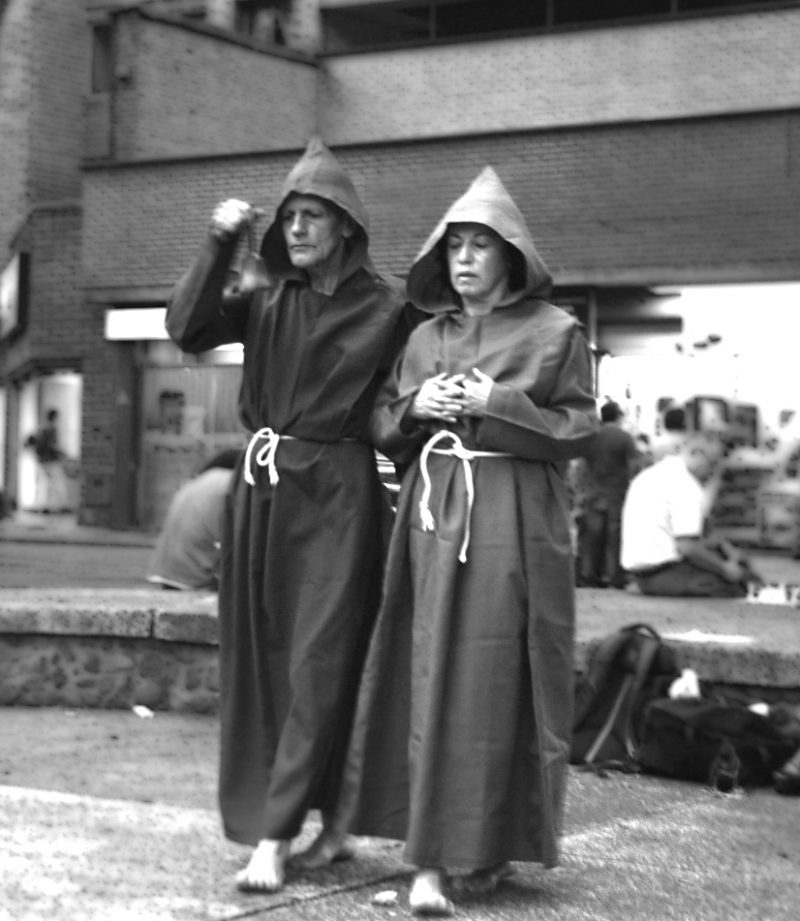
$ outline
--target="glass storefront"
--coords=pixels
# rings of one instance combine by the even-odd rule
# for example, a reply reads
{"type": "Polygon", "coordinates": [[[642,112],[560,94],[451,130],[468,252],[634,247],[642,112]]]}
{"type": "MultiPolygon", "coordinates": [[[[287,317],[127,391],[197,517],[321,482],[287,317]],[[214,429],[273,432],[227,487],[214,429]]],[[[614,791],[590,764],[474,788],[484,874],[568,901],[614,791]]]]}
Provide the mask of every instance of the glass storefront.
{"type": "Polygon", "coordinates": [[[241,348],[219,349],[200,356],[185,355],[169,341],[142,342],[141,383],[141,450],[138,489],[138,520],[148,529],[158,528],[162,522],[171,499],[180,486],[193,476],[221,450],[246,447],[246,434],[238,419],[237,404],[241,378],[241,348]]]}
{"type": "Polygon", "coordinates": [[[80,374],[69,370],[62,370],[30,378],[20,384],[18,398],[18,429],[15,442],[19,447],[17,458],[16,483],[16,502],[19,511],[77,512],[80,500],[80,453],[82,390],[83,382],[80,374]],[[55,413],[55,445],[62,455],[58,463],[45,466],[38,461],[32,440],[44,423],[49,413],[55,413]]]}

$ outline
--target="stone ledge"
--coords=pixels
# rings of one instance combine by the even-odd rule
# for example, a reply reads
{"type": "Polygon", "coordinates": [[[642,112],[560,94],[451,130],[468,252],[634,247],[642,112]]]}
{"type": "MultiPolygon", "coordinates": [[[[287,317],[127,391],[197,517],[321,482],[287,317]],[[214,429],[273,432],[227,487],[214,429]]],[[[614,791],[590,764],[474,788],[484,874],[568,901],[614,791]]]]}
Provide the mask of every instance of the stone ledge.
{"type": "Polygon", "coordinates": [[[648,623],[674,648],[680,665],[694,669],[704,681],[800,691],[800,610],[791,606],[752,604],[742,600],[689,598],[658,598],[631,592],[588,589],[577,592],[578,627],[577,664],[581,668],[591,644],[615,630],[633,623],[648,623]]]}
{"type": "MultiPolygon", "coordinates": [[[[703,681],[713,684],[772,688],[778,691],[792,692],[792,697],[800,695],[800,655],[797,651],[781,652],[750,646],[735,646],[712,641],[696,641],[675,639],[665,634],[664,639],[673,650],[679,668],[692,668],[703,681]]],[[[597,644],[597,639],[579,639],[576,645],[576,669],[580,671],[585,668],[588,657],[597,644]]]]}
{"type": "Polygon", "coordinates": [[[68,590],[0,589],[0,634],[69,635],[79,637],[114,637],[141,638],[152,637],[165,641],[217,645],[217,595],[209,593],[166,592],[162,590],[68,590]]]}
{"type": "MultiPolygon", "coordinates": [[[[218,707],[218,627],[216,594],[198,592],[171,592],[160,589],[122,590],[80,590],[0,589],[0,704],[126,708],[139,703],[154,708],[213,713],[218,707]]],[[[594,644],[616,629],[634,623],[649,623],[674,649],[680,666],[693,668],[705,683],[763,689],[765,698],[800,700],[800,610],[784,606],[756,605],[721,599],[663,599],[610,590],[579,590],[575,669],[581,671],[594,644]]]]}
{"type": "Polygon", "coordinates": [[[168,642],[186,642],[218,646],[218,618],[215,612],[193,613],[160,612],[154,615],[153,630],[153,637],[168,642]]]}
{"type": "Polygon", "coordinates": [[[800,655],[797,651],[785,652],[747,645],[733,647],[713,642],[698,642],[674,640],[667,636],[666,641],[675,648],[679,666],[693,668],[703,680],[714,683],[758,686],[790,690],[800,689],[800,655]]]}

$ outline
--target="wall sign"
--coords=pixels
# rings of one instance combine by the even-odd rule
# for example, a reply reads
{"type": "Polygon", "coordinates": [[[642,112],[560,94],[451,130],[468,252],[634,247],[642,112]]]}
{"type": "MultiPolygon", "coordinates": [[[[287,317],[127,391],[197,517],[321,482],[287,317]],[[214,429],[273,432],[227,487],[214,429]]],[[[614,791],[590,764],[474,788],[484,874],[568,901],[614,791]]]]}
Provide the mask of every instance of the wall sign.
{"type": "Polygon", "coordinates": [[[16,253],[2,271],[0,275],[0,339],[4,339],[21,332],[25,325],[27,315],[28,283],[28,271],[29,255],[24,253],[16,253]]]}

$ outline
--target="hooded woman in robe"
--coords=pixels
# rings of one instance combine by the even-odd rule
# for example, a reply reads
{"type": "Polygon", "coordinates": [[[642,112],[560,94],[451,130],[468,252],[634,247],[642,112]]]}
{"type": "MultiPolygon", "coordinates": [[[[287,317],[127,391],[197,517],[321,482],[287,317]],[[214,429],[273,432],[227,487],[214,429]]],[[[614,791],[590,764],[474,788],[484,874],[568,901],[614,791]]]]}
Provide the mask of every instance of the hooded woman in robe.
{"type": "Polygon", "coordinates": [[[435,228],[409,271],[409,299],[432,316],[415,329],[379,396],[371,423],[377,447],[397,463],[408,466],[401,488],[385,578],[383,601],[365,669],[348,768],[348,788],[357,790],[349,815],[353,833],[405,839],[405,859],[419,868],[410,895],[411,908],[422,914],[450,914],[445,870],[460,867],[463,887],[490,888],[509,871],[509,860],[556,864],[572,718],[574,613],[574,568],[568,519],[566,463],[584,450],[597,426],[589,347],[577,320],[546,301],[552,283],[521,214],[493,170],[487,167],[435,228]]]}
{"type": "MultiPolygon", "coordinates": [[[[387,499],[379,481],[367,424],[375,396],[405,337],[403,285],[375,271],[368,256],[367,215],[352,183],[330,151],[314,139],[285,181],[275,216],[260,244],[265,270],[255,289],[245,277],[226,288],[238,241],[254,214],[250,205],[232,198],[216,207],[210,233],[190,271],[180,280],[168,309],[167,328],[174,341],[186,352],[200,352],[233,341],[245,344],[239,410],[242,423],[253,434],[233,476],[224,522],[219,593],[221,722],[219,800],[226,837],[257,848],[237,881],[243,889],[276,890],[283,884],[290,842],[300,831],[309,808],[320,808],[324,820],[336,801],[362,660],[378,603],[382,558],[381,524],[387,499]]],[[[326,840],[323,826],[322,846],[305,857],[308,866],[336,856],[336,844],[326,840]]]]}

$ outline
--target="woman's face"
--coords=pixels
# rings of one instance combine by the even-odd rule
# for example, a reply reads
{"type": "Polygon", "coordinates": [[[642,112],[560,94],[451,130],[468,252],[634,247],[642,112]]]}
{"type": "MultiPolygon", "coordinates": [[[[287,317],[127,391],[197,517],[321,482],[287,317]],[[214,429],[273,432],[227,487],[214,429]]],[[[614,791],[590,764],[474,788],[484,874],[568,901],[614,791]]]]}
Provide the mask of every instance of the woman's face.
{"type": "Polygon", "coordinates": [[[345,237],[350,236],[350,229],[347,221],[323,199],[307,195],[292,195],[284,204],[281,210],[280,217],[289,258],[293,266],[304,269],[318,272],[339,261],[345,237]]]}
{"type": "Polygon", "coordinates": [[[477,223],[455,223],[449,225],[446,235],[446,250],[451,283],[466,304],[495,304],[507,294],[510,269],[506,245],[502,238],[487,226],[477,223]]]}

